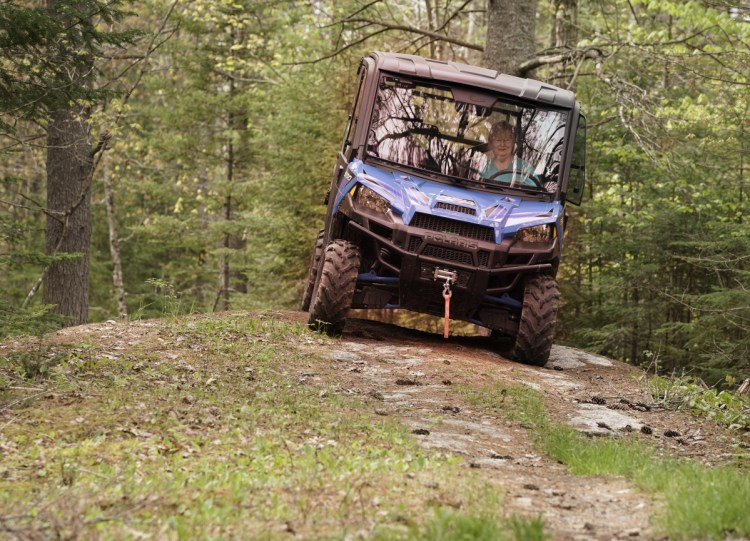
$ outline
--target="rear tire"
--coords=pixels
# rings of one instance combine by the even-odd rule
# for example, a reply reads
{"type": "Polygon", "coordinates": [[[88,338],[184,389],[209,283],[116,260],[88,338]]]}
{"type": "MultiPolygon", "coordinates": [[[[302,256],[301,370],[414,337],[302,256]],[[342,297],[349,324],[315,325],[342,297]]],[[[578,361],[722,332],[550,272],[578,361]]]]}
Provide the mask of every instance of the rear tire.
{"type": "Polygon", "coordinates": [[[532,275],[526,278],[523,304],[518,332],[510,357],[519,362],[543,367],[548,361],[552,345],[559,303],[559,287],[556,279],[549,275],[532,275]]]}
{"type": "Polygon", "coordinates": [[[321,259],[323,252],[324,234],[324,230],[321,230],[317,236],[310,262],[305,289],[302,296],[301,309],[303,311],[308,311],[311,303],[321,259]]]}
{"type": "Polygon", "coordinates": [[[334,240],[326,248],[323,255],[323,261],[318,278],[309,313],[308,324],[314,329],[323,331],[330,335],[340,335],[345,325],[347,313],[351,305],[355,289],[360,263],[360,253],[357,247],[345,240],[334,240]]]}

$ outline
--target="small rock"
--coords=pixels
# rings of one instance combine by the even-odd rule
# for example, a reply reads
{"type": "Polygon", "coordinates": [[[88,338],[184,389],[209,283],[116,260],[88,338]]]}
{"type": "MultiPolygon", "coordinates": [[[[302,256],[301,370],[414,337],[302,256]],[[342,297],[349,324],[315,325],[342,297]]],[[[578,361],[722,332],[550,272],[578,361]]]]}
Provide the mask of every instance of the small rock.
{"type": "Polygon", "coordinates": [[[419,435],[429,435],[430,433],[430,431],[426,429],[420,428],[412,430],[412,434],[419,435]]]}
{"type": "Polygon", "coordinates": [[[389,415],[387,411],[380,409],[376,409],[374,410],[375,414],[382,416],[387,416],[389,415]]]}
{"type": "Polygon", "coordinates": [[[469,464],[470,468],[479,469],[481,468],[481,465],[479,463],[473,462],[469,464]]]}
{"type": "Polygon", "coordinates": [[[606,404],[606,400],[604,398],[597,396],[592,396],[589,402],[593,404],[602,405],[606,404]]]}
{"type": "Polygon", "coordinates": [[[449,360],[445,359],[443,361],[444,364],[449,365],[452,363],[449,360]]]}
{"type": "Polygon", "coordinates": [[[529,490],[538,491],[541,489],[536,485],[531,483],[527,483],[523,485],[523,488],[529,490]]]}
{"type": "Polygon", "coordinates": [[[641,428],[641,433],[648,435],[650,435],[653,433],[653,429],[646,425],[643,425],[641,428]]]}
{"type": "Polygon", "coordinates": [[[377,400],[384,400],[384,397],[382,393],[376,390],[371,390],[366,394],[371,397],[377,400]]]}
{"type": "Polygon", "coordinates": [[[442,411],[446,411],[454,413],[458,413],[460,412],[460,408],[456,406],[445,405],[441,407],[442,411]]]}
{"type": "Polygon", "coordinates": [[[452,385],[452,381],[449,379],[445,379],[441,382],[445,385],[452,385]]]}
{"type": "Polygon", "coordinates": [[[664,436],[669,437],[677,437],[681,435],[679,432],[672,430],[667,430],[664,432],[664,436]]]}
{"type": "Polygon", "coordinates": [[[402,378],[400,378],[395,381],[396,385],[407,386],[413,386],[420,385],[422,384],[415,379],[402,378]]]}

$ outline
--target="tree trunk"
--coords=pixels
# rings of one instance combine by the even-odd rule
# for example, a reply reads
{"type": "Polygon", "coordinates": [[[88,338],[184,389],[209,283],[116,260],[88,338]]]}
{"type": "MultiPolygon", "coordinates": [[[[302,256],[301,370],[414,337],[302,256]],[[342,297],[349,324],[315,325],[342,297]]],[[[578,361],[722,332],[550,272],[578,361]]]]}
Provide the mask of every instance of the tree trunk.
{"type": "Polygon", "coordinates": [[[90,188],[93,171],[92,149],[88,124],[88,111],[83,106],[53,112],[47,132],[47,207],[49,212],[46,223],[46,251],[47,255],[77,254],[78,258],[52,263],[44,277],[43,303],[55,305],[55,312],[66,316],[66,325],[77,325],[87,322],[88,314],[89,248],[91,236],[91,195],[90,188]]]}
{"type": "MultiPolygon", "coordinates": [[[[577,44],[577,4],[578,0],[555,0],[554,5],[555,15],[553,47],[561,51],[574,49],[577,44]]],[[[571,80],[572,73],[570,61],[560,63],[557,67],[557,72],[555,76],[554,84],[565,87],[572,88],[575,81],[571,80]]]]}
{"type": "Polygon", "coordinates": [[[502,73],[513,75],[521,75],[519,68],[520,64],[534,55],[535,49],[535,32],[536,0],[488,0],[487,9],[487,33],[483,61],[484,66],[502,73]]]}
{"type": "Polygon", "coordinates": [[[119,235],[115,202],[114,195],[114,188],[112,182],[111,173],[107,162],[103,176],[103,181],[108,222],[109,231],[110,251],[113,266],[112,273],[113,286],[118,306],[118,315],[120,319],[127,319],[127,307],[125,301],[125,292],[123,280],[121,257],[119,243],[119,235]]]}

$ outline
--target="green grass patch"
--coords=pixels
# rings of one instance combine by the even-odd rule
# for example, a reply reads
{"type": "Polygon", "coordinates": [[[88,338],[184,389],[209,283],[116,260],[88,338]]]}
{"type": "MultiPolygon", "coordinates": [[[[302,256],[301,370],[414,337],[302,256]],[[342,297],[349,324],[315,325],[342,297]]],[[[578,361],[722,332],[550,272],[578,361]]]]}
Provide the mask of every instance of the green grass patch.
{"type": "Polygon", "coordinates": [[[476,406],[503,412],[507,417],[518,420],[531,429],[538,446],[548,456],[566,465],[574,475],[614,475],[626,477],[646,491],[657,494],[665,503],[663,512],[655,518],[655,527],[671,539],[724,539],[728,536],[750,536],[750,477],[747,468],[728,466],[710,468],[692,461],[659,456],[653,448],[641,442],[625,438],[592,438],[549,419],[540,394],[527,387],[500,388],[496,385],[480,389],[458,387],[459,392],[476,406]]]}
{"type": "Polygon", "coordinates": [[[336,381],[331,363],[310,353],[309,345],[329,341],[301,325],[278,322],[271,313],[254,317],[244,314],[173,320],[162,327],[112,343],[97,344],[95,336],[68,346],[19,350],[0,358],[0,528],[26,538],[115,539],[146,537],[162,539],[347,539],[360,535],[374,539],[542,539],[542,522],[504,516],[499,488],[454,457],[423,452],[406,429],[386,418],[372,415],[367,400],[306,383],[309,378],[336,381]]]}

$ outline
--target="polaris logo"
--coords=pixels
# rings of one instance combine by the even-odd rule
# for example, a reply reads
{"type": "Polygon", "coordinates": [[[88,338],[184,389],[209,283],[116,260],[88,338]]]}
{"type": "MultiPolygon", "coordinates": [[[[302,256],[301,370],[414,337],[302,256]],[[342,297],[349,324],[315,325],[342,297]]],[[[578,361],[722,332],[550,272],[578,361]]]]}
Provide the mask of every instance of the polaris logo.
{"type": "Polygon", "coordinates": [[[425,233],[425,239],[433,241],[459,248],[470,249],[476,249],[478,245],[477,241],[454,236],[449,234],[431,233],[425,233]]]}

